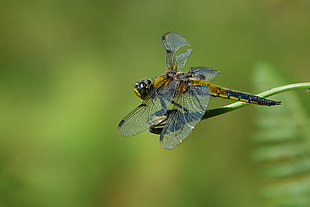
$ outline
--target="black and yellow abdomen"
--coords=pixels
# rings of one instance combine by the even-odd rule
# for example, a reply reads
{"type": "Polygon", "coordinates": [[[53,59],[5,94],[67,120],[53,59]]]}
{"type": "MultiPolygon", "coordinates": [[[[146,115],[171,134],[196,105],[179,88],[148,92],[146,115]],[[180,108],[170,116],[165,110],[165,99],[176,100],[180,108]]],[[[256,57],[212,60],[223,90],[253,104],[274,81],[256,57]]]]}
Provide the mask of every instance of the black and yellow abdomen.
{"type": "Polygon", "coordinates": [[[228,89],[223,88],[215,85],[209,82],[198,80],[193,80],[193,84],[196,85],[205,86],[209,88],[211,92],[211,95],[215,97],[219,97],[233,100],[240,101],[253,104],[264,105],[270,106],[275,105],[280,105],[281,103],[280,101],[276,101],[267,99],[254,95],[246,93],[235,91],[228,89]]]}

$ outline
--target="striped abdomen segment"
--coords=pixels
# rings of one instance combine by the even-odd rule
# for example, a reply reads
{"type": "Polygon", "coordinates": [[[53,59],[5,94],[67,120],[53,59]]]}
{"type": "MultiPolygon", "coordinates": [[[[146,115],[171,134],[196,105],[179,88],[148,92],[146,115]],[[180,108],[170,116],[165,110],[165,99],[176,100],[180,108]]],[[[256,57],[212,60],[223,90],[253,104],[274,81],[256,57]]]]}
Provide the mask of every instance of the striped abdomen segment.
{"type": "Polygon", "coordinates": [[[200,81],[200,84],[209,87],[211,91],[211,95],[217,97],[218,97],[240,101],[249,103],[254,104],[271,106],[274,105],[280,105],[281,103],[282,102],[267,99],[257,96],[241,92],[235,91],[234,91],[217,86],[208,82],[203,81],[204,83],[205,84],[201,84],[202,81],[200,81]]]}

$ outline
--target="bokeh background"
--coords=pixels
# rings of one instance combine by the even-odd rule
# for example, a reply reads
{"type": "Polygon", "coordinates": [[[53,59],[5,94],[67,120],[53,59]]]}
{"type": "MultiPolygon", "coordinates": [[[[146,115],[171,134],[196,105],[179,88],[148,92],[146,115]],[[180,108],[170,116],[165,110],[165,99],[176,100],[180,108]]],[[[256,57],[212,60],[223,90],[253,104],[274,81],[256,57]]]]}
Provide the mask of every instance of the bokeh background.
{"type": "MultiPolygon", "coordinates": [[[[223,72],[213,83],[232,89],[255,93],[280,85],[278,83],[264,84],[264,78],[260,78],[261,89],[254,88],[254,69],[263,64],[271,65],[284,80],[284,84],[309,81],[310,73],[310,0],[228,0],[216,1],[194,0],[159,0],[155,1],[129,0],[104,1],[88,0],[62,1],[58,0],[26,1],[9,1],[3,0],[0,9],[0,193],[0,206],[100,207],[105,206],[210,206],[233,207],[262,206],[259,191],[265,180],[260,179],[257,163],[250,158],[254,148],[252,139],[255,129],[256,114],[263,113],[265,107],[251,106],[201,122],[185,142],[173,150],[168,151],[161,148],[158,136],[145,132],[132,137],[120,137],[117,131],[118,122],[141,102],[132,92],[134,83],[143,78],[155,77],[166,71],[165,64],[165,53],[161,41],[161,35],[170,31],[178,32],[189,40],[194,49],[187,66],[207,66],[223,72]]],[[[209,108],[225,105],[232,101],[213,98],[209,108]]],[[[285,100],[285,94],[274,97],[275,100],[285,100]]],[[[304,92],[299,95],[310,95],[304,92]]]]}

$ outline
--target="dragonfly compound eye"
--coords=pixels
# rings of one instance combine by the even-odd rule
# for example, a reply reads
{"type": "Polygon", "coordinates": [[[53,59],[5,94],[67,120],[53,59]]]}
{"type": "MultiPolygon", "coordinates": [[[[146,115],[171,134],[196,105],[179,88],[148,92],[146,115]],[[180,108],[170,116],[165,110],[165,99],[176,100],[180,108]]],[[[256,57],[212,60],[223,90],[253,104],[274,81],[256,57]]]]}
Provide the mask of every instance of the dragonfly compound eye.
{"type": "Polygon", "coordinates": [[[134,91],[137,96],[144,100],[152,89],[153,86],[153,82],[149,79],[144,79],[139,82],[135,84],[134,91]]]}

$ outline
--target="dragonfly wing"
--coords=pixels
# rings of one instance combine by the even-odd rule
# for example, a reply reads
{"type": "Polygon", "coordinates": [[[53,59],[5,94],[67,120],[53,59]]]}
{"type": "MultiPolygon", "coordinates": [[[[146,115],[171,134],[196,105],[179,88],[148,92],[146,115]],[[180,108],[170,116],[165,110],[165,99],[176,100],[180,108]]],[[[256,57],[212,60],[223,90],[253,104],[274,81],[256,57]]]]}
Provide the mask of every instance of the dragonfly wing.
{"type": "Polygon", "coordinates": [[[181,54],[176,56],[177,70],[180,71],[184,68],[186,64],[188,59],[192,52],[192,49],[187,49],[186,52],[185,52],[181,54]]]}
{"type": "Polygon", "coordinates": [[[190,43],[183,37],[180,35],[176,33],[170,32],[162,36],[162,40],[167,53],[166,64],[167,64],[167,68],[171,71],[178,71],[183,69],[192,51],[190,43]]]}
{"type": "Polygon", "coordinates": [[[211,93],[208,87],[196,85],[193,85],[184,93],[176,96],[173,101],[179,104],[172,105],[173,109],[168,111],[172,112],[168,117],[167,123],[162,132],[160,138],[162,146],[166,149],[173,149],[185,139],[191,132],[200,121],[204,115],[208,104],[210,99],[211,93]]]}
{"type": "Polygon", "coordinates": [[[210,68],[204,67],[192,67],[191,69],[190,67],[190,72],[205,75],[206,78],[205,81],[210,81],[214,80],[217,76],[217,75],[221,73],[220,71],[214,70],[210,68]]]}
{"type": "Polygon", "coordinates": [[[148,123],[147,125],[146,121],[148,118],[148,107],[143,103],[142,103],[132,111],[125,117],[122,119],[118,126],[119,134],[123,136],[131,136],[136,134],[147,129],[148,127],[148,123]]]}
{"type": "Polygon", "coordinates": [[[161,85],[157,88],[154,88],[148,95],[142,103],[131,112],[119,123],[118,128],[120,135],[125,136],[131,136],[143,131],[149,128],[148,120],[149,120],[151,116],[161,116],[165,114],[172,101],[172,99],[175,93],[176,85],[175,81],[173,81],[168,84],[158,84],[161,85]]]}

